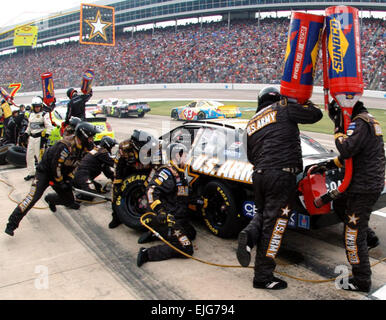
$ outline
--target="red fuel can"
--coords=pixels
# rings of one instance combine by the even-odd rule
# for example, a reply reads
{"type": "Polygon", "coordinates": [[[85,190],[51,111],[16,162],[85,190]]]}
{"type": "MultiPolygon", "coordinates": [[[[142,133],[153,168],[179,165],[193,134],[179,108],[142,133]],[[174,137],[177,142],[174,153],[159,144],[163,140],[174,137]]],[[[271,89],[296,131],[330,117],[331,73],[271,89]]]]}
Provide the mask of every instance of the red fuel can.
{"type": "Polygon", "coordinates": [[[53,76],[51,72],[48,72],[41,74],[42,85],[43,97],[43,102],[48,106],[50,106],[55,99],[53,76]]]}
{"type": "Polygon", "coordinates": [[[360,37],[358,9],[347,6],[334,6],[326,9],[326,28],[327,38],[328,72],[330,95],[335,99],[342,109],[344,117],[344,128],[346,132],[352,113],[352,109],[363,93],[364,84],[363,83],[363,75],[361,58],[360,37]]]}
{"type": "Polygon", "coordinates": [[[296,99],[300,103],[306,102],[312,95],[313,83],[321,38],[324,24],[324,16],[310,14],[299,12],[292,13],[288,36],[286,52],[284,62],[284,72],[281,82],[280,93],[285,96],[296,99]]]}
{"type": "Polygon", "coordinates": [[[92,83],[92,82],[94,78],[94,71],[93,69],[89,69],[85,71],[82,78],[81,90],[83,94],[87,94],[91,91],[92,83]]]}

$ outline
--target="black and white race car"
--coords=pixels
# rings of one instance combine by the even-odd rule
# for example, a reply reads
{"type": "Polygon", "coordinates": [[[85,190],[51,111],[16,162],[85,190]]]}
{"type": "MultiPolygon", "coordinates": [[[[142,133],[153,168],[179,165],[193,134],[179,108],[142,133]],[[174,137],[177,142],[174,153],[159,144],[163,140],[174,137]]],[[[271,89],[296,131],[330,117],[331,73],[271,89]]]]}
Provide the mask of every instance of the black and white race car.
{"type": "MultiPolygon", "coordinates": [[[[191,188],[191,209],[201,215],[208,229],[218,237],[235,237],[254,215],[256,210],[252,186],[252,179],[253,167],[248,161],[246,155],[244,129],[248,121],[241,119],[232,120],[194,121],[186,122],[160,137],[164,151],[170,142],[178,142],[186,145],[189,151],[189,159],[184,171],[191,188]]],[[[341,222],[345,203],[344,196],[327,205],[322,213],[309,210],[304,197],[306,190],[305,183],[310,177],[313,165],[334,158],[336,154],[305,134],[301,134],[301,141],[304,169],[297,177],[299,187],[297,200],[291,213],[288,227],[295,229],[315,229],[341,222]]],[[[125,188],[118,213],[123,221],[129,226],[137,229],[141,228],[139,217],[147,211],[143,184],[149,172],[135,172],[125,180],[125,188]]],[[[327,170],[324,177],[320,174],[312,176],[323,180],[322,190],[327,191],[338,188],[344,176],[344,169],[327,170]]],[[[385,189],[374,209],[375,210],[386,206],[386,191],[385,189]]]]}
{"type": "Polygon", "coordinates": [[[102,111],[105,115],[110,116],[121,118],[132,116],[137,116],[140,118],[144,117],[145,113],[152,111],[148,103],[142,101],[130,99],[110,99],[101,104],[101,108],[102,106],[102,111]]]}

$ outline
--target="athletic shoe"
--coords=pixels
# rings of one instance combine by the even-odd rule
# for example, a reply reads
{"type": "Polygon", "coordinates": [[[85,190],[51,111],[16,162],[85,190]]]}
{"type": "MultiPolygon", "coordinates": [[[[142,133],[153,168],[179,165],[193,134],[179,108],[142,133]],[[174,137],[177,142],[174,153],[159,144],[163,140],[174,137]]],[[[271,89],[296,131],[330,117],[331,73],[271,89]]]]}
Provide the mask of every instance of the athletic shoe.
{"type": "Polygon", "coordinates": [[[248,246],[248,235],[247,231],[242,230],[239,234],[238,239],[237,258],[241,266],[246,267],[248,267],[250,263],[251,257],[251,246],[248,246]]]}
{"type": "Polygon", "coordinates": [[[287,288],[287,282],[285,282],[285,281],[275,277],[273,277],[272,280],[260,282],[254,280],[253,283],[253,287],[259,289],[263,289],[278,290],[287,288]]]}
{"type": "Polygon", "coordinates": [[[347,286],[345,285],[344,284],[341,288],[344,290],[351,291],[363,292],[367,293],[369,292],[371,288],[371,283],[370,285],[366,284],[361,284],[352,277],[351,276],[348,280],[347,286]]]}
{"type": "Polygon", "coordinates": [[[140,267],[145,263],[149,261],[148,253],[146,248],[143,247],[139,250],[137,258],[137,266],[140,267]]]}
{"type": "Polygon", "coordinates": [[[44,200],[48,203],[49,207],[52,212],[56,212],[56,207],[54,203],[50,202],[48,195],[46,196],[45,196],[44,200]]]}

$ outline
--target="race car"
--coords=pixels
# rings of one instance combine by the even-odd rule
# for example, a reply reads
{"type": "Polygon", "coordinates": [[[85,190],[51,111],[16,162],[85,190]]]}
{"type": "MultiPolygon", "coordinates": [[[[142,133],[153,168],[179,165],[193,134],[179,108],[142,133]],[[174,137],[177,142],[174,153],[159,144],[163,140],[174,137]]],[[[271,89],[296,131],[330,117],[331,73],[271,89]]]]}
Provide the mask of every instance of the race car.
{"type": "Polygon", "coordinates": [[[131,99],[120,99],[112,100],[111,98],[109,102],[104,103],[102,108],[104,115],[111,116],[120,118],[132,116],[137,116],[140,118],[144,117],[145,113],[151,111],[150,107],[147,102],[131,99]]]}
{"type": "MultiPolygon", "coordinates": [[[[185,175],[189,182],[191,209],[202,218],[209,231],[217,236],[227,238],[236,236],[256,213],[252,183],[253,166],[247,159],[246,151],[244,147],[245,140],[244,130],[249,120],[237,119],[197,121],[188,121],[159,138],[163,152],[171,142],[178,142],[184,144],[189,151],[187,164],[185,168],[185,175]]],[[[315,140],[301,133],[301,144],[304,169],[297,175],[298,187],[298,196],[291,212],[288,227],[293,229],[304,230],[316,229],[342,222],[341,218],[344,214],[345,206],[345,200],[343,196],[322,208],[324,212],[317,212],[310,210],[307,204],[306,187],[309,181],[315,164],[334,158],[337,154],[328,150],[315,140]]],[[[146,198],[144,185],[149,173],[145,171],[134,172],[125,179],[122,197],[117,212],[122,222],[131,228],[141,229],[140,216],[146,212],[146,198]]],[[[340,186],[344,176],[344,168],[326,171],[325,175],[314,174],[312,178],[322,182],[318,185],[327,192],[340,186]]],[[[386,187],[373,209],[377,210],[386,206],[386,187]]],[[[165,153],[162,162],[166,163],[165,153]]]]}
{"type": "MultiPolygon", "coordinates": [[[[97,145],[99,143],[103,136],[108,136],[114,138],[115,134],[110,124],[107,122],[105,117],[98,116],[94,113],[89,111],[86,108],[86,121],[91,123],[97,127],[102,133],[95,134],[94,141],[97,145]]],[[[57,125],[51,132],[48,143],[49,146],[53,145],[54,143],[58,141],[62,138],[60,134],[60,125],[65,119],[67,108],[66,106],[58,106],[60,107],[55,107],[51,114],[53,122],[57,125]]]]}
{"type": "Polygon", "coordinates": [[[212,100],[197,100],[191,102],[187,105],[174,108],[171,111],[171,118],[177,120],[202,120],[206,119],[227,118],[232,118],[241,117],[242,114],[239,108],[235,105],[225,105],[220,102],[212,100]]]}

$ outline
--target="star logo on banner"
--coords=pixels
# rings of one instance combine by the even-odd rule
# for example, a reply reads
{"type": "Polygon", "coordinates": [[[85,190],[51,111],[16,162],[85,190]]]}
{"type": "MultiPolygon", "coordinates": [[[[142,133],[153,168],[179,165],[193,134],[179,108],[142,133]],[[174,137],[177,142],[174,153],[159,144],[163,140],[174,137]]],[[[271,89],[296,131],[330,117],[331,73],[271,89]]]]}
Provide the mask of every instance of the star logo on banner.
{"type": "Polygon", "coordinates": [[[359,220],[359,217],[356,217],[354,212],[351,216],[349,215],[348,214],[349,219],[349,223],[354,223],[352,224],[356,225],[358,220],[359,220]]]}
{"type": "Polygon", "coordinates": [[[281,209],[282,211],[282,216],[284,216],[288,217],[288,215],[290,212],[291,211],[288,207],[288,204],[286,207],[281,209]]]}
{"type": "Polygon", "coordinates": [[[106,28],[108,28],[111,24],[112,26],[112,22],[102,21],[100,11],[98,10],[95,20],[83,20],[88,24],[89,24],[92,29],[90,35],[90,40],[98,35],[99,35],[107,42],[106,32],[106,28]]]}

